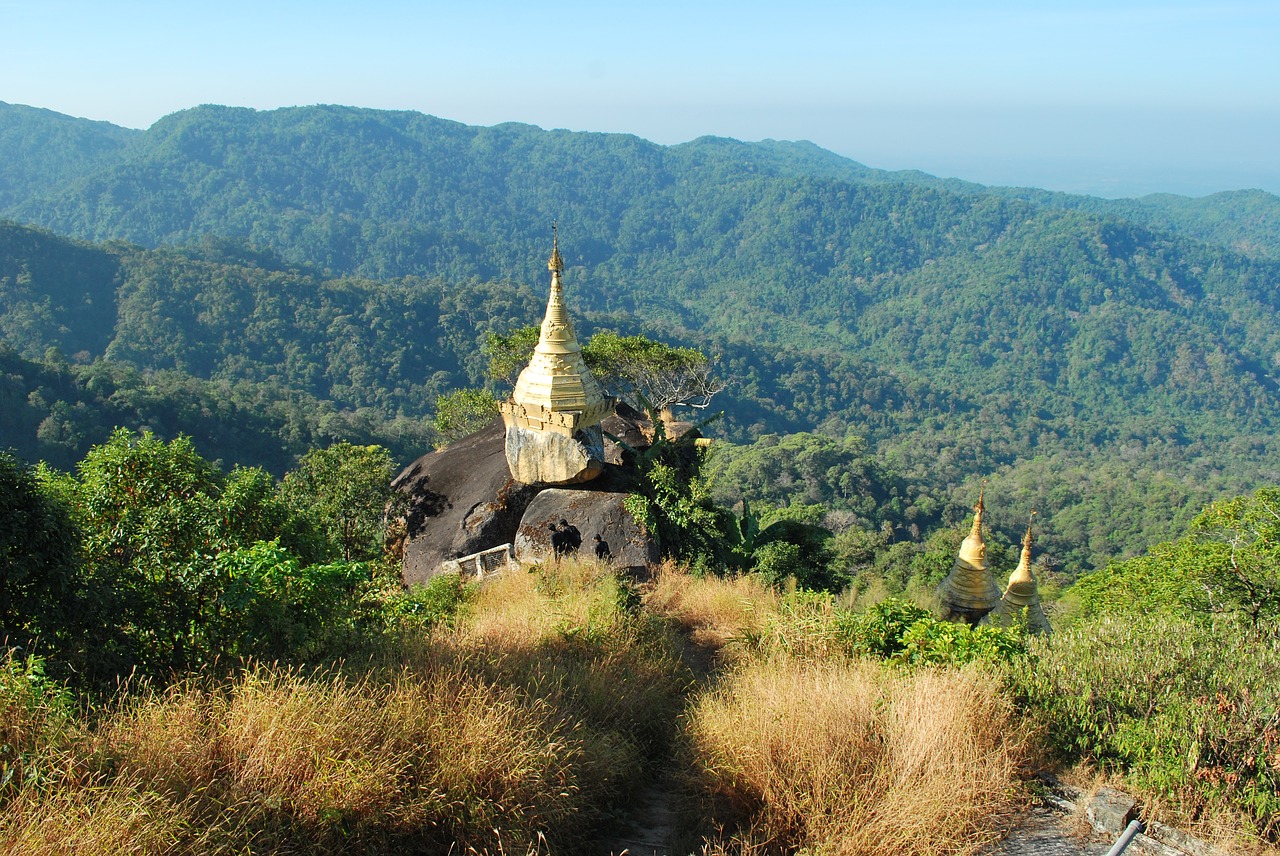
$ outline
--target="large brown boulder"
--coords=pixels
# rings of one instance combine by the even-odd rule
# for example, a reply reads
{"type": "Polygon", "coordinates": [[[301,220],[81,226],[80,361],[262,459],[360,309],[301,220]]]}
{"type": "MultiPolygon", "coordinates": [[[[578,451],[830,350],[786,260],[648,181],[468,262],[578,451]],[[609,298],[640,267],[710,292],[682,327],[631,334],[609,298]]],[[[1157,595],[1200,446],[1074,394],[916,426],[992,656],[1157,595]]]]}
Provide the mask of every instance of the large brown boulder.
{"type": "Polygon", "coordinates": [[[517,483],[511,477],[504,452],[505,430],[500,419],[489,426],[438,451],[423,455],[401,473],[391,485],[408,497],[403,554],[403,573],[406,583],[422,582],[437,574],[442,562],[513,541],[522,515],[538,489],[517,483]]]}
{"type": "MultiPolygon", "coordinates": [[[[417,459],[396,478],[392,486],[408,498],[403,546],[403,575],[407,584],[422,582],[438,574],[442,563],[508,543],[519,544],[518,533],[529,504],[543,493],[566,493],[587,495],[573,501],[574,508],[556,508],[554,521],[564,518],[573,521],[583,533],[584,548],[592,557],[593,537],[598,531],[608,541],[621,567],[640,568],[658,557],[651,541],[642,537],[621,506],[621,499],[634,489],[634,473],[629,467],[605,464],[599,477],[570,491],[552,489],[545,485],[525,485],[512,478],[505,454],[506,431],[502,420],[496,420],[485,429],[417,459]]],[[[526,551],[526,556],[537,557],[549,549],[546,527],[547,520],[542,523],[542,534],[525,540],[532,543],[541,538],[542,551],[526,551]]],[[[635,439],[644,437],[634,421],[626,420],[614,424],[635,439]]]]}
{"type": "Polygon", "coordinates": [[[517,559],[524,562],[545,560],[551,556],[549,527],[563,519],[577,528],[582,536],[581,554],[594,559],[594,536],[598,534],[610,545],[613,566],[639,573],[658,560],[657,542],[643,532],[623,506],[627,493],[610,491],[549,488],[542,491],[529,503],[520,522],[514,543],[517,559]]]}

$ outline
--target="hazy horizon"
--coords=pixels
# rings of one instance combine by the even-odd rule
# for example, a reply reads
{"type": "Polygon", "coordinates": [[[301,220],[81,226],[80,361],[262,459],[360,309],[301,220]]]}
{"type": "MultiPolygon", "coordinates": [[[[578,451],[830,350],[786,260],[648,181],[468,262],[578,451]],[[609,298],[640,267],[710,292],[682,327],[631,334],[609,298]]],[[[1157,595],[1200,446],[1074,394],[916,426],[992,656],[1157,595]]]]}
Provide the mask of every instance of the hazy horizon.
{"type": "Polygon", "coordinates": [[[516,121],[548,128],[627,133],[667,145],[710,134],[746,140],[806,140],[875,168],[918,170],[987,184],[1025,185],[1107,196],[1168,192],[1199,196],[1217,191],[1256,188],[1280,194],[1280,168],[1273,154],[1280,124],[1280,6],[1264,3],[1050,1],[1030,8],[1003,2],[947,4],[933,0],[910,0],[888,7],[807,0],[790,8],[716,0],[693,7],[661,2],[602,8],[578,2],[532,7],[504,2],[472,7],[431,7],[395,0],[374,0],[358,9],[332,0],[255,4],[234,0],[210,10],[143,0],[107,5],[68,0],[34,4],[0,0],[0,100],[145,129],[164,115],[207,102],[262,109],[320,103],[418,111],[477,126],[516,121]]]}

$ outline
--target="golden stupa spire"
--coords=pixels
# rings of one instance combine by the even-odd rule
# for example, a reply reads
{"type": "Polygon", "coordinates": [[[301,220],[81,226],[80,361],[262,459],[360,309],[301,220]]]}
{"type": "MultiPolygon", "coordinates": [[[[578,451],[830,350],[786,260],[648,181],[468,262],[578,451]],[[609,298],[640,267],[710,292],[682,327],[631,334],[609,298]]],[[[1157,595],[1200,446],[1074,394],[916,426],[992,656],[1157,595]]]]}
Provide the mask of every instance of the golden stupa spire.
{"type": "Polygon", "coordinates": [[[1011,575],[997,611],[1003,621],[1010,621],[1016,615],[1025,614],[1027,629],[1034,633],[1050,633],[1050,626],[1041,606],[1037,583],[1031,569],[1031,556],[1033,541],[1032,530],[1036,513],[1033,509],[1030,515],[1028,526],[1023,538],[1021,556],[1018,566],[1011,575]]]}
{"type": "Polygon", "coordinates": [[[985,508],[984,501],[985,487],[988,480],[984,479],[981,484],[979,497],[974,507],[974,516],[971,530],[969,538],[974,539],[982,544],[981,530],[985,508]]]}
{"type": "Polygon", "coordinates": [[[1033,541],[1032,529],[1036,512],[1032,510],[1023,540],[1020,560],[1017,567],[1011,576],[1004,595],[1006,601],[1012,600],[1014,606],[1021,607],[1028,605],[1033,598],[1038,599],[1037,585],[1031,570],[1030,563],[1033,541]]]}
{"type": "Polygon", "coordinates": [[[990,572],[985,543],[981,532],[985,508],[984,499],[986,481],[984,479],[977,503],[974,507],[974,518],[970,533],[962,542],[952,571],[938,589],[943,609],[943,617],[949,620],[963,620],[974,625],[1000,602],[1001,593],[990,572]]]}
{"type": "Polygon", "coordinates": [[[562,276],[564,266],[558,247],[558,225],[553,222],[553,248],[547,264],[552,279],[539,339],[529,364],[519,375],[509,404],[499,404],[509,423],[537,430],[570,432],[597,423],[612,410],[612,404],[585,365],[565,300],[562,276]]]}
{"type": "Polygon", "coordinates": [[[541,326],[540,339],[536,349],[536,353],[561,355],[581,353],[581,347],[577,340],[565,302],[562,282],[563,262],[558,249],[558,226],[553,222],[553,250],[548,262],[548,268],[552,276],[550,291],[544,319],[541,326]]]}
{"type": "Polygon", "coordinates": [[[548,269],[554,274],[558,274],[562,273],[564,269],[563,262],[558,250],[558,222],[553,220],[553,250],[548,262],[548,269]]]}

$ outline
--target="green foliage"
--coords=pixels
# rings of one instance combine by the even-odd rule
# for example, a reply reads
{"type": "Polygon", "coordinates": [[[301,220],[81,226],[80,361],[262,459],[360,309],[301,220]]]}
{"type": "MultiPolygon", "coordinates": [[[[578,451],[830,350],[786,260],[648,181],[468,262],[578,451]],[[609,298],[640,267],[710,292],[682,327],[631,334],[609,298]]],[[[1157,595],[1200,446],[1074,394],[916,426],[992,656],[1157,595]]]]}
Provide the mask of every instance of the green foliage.
{"type": "Polygon", "coordinates": [[[674,347],[640,335],[624,336],[610,330],[601,330],[594,333],[583,350],[583,358],[591,372],[607,391],[637,409],[650,406],[660,412],[679,405],[706,408],[713,397],[724,388],[724,383],[712,375],[712,361],[698,349],[690,347],[674,347]]]}
{"type": "Polygon", "coordinates": [[[1082,577],[1072,589],[1086,614],[1133,613],[1162,610],[1208,617],[1212,612],[1239,615],[1256,628],[1275,625],[1280,616],[1280,488],[1265,487],[1249,495],[1212,503],[1193,521],[1187,535],[1176,541],[1154,545],[1148,554],[1117,563],[1082,577]]]}
{"type": "Polygon", "coordinates": [[[31,654],[21,655],[7,646],[0,655],[0,806],[21,789],[39,786],[58,771],[50,768],[57,763],[42,752],[75,713],[73,697],[65,685],[47,677],[45,660],[31,654]]]}
{"type": "Polygon", "coordinates": [[[1205,621],[1165,613],[1096,616],[1029,645],[1029,656],[1016,662],[1011,682],[1023,701],[1046,726],[1049,739],[1068,760],[1082,759],[1125,773],[1128,781],[1157,795],[1190,817],[1225,809],[1242,814],[1260,835],[1273,842],[1280,840],[1280,742],[1276,729],[1280,692],[1274,677],[1280,669],[1280,645],[1274,635],[1260,635],[1238,620],[1220,617],[1205,621]]]}
{"type": "Polygon", "coordinates": [[[929,620],[931,616],[928,611],[910,602],[894,598],[890,598],[873,605],[863,612],[850,615],[844,626],[848,646],[853,653],[870,655],[886,658],[902,653],[904,647],[903,638],[907,631],[918,622],[929,620]]]}
{"type": "Polygon", "coordinates": [[[358,446],[347,443],[338,443],[326,449],[312,450],[300,460],[297,468],[286,475],[280,489],[280,496],[289,507],[303,511],[319,524],[321,536],[333,554],[347,561],[376,558],[382,554],[386,520],[395,517],[400,511],[391,504],[403,502],[403,497],[390,487],[397,470],[387,450],[376,446],[358,446]]]}
{"type": "Polygon", "coordinates": [[[355,646],[363,631],[368,632],[375,616],[367,614],[362,600],[372,580],[372,569],[367,563],[343,562],[304,566],[296,556],[280,547],[278,542],[259,542],[222,553],[214,561],[214,572],[220,581],[214,605],[201,619],[208,649],[221,655],[272,660],[306,660],[339,654],[355,646]]]}
{"type": "MultiPolygon", "coordinates": [[[[832,549],[832,532],[805,517],[796,506],[785,509],[775,510],[761,519],[754,549],[749,554],[749,569],[777,582],[792,579],[802,588],[816,591],[839,592],[849,585],[850,577],[835,567],[835,555],[832,549]]],[[[744,516],[750,513],[744,503],[744,516]]]]}
{"type": "Polygon", "coordinates": [[[478,431],[490,424],[498,415],[497,402],[492,393],[482,389],[460,389],[437,397],[434,427],[440,438],[438,446],[442,447],[478,431]]]}
{"type": "Polygon", "coordinates": [[[706,485],[700,473],[704,452],[695,445],[689,433],[673,440],[667,437],[664,424],[655,411],[650,408],[650,418],[654,427],[654,436],[650,446],[642,451],[631,450],[638,476],[637,491],[624,499],[624,506],[638,524],[656,540],[662,555],[682,559],[701,571],[721,571],[724,567],[725,535],[730,525],[727,514],[713,503],[706,485]]]}
{"type": "Polygon", "coordinates": [[[77,642],[77,626],[84,618],[86,594],[78,560],[80,533],[72,522],[67,508],[57,496],[43,489],[37,476],[13,457],[0,450],[0,643],[27,648],[37,643],[44,649],[66,655],[77,642]]]}
{"type": "Polygon", "coordinates": [[[1026,652],[1025,637],[1017,627],[973,626],[930,618],[915,622],[901,637],[902,650],[894,657],[895,661],[915,665],[941,665],[958,667],[974,662],[995,664],[1007,662],[1026,652]]]}
{"type": "Polygon", "coordinates": [[[186,437],[168,443],[121,429],[87,455],[73,477],[44,467],[29,475],[6,459],[0,475],[17,477],[14,496],[22,502],[22,516],[0,515],[5,524],[19,524],[5,548],[10,560],[5,617],[17,641],[35,637],[60,669],[88,688],[100,687],[133,670],[150,677],[164,677],[226,658],[307,659],[340,656],[378,635],[386,623],[382,592],[393,584],[375,564],[349,561],[357,552],[380,553],[369,526],[380,528],[391,466],[385,451],[372,446],[318,451],[278,495],[275,482],[262,470],[238,468],[226,474],[199,455],[186,437]],[[311,515],[332,507],[326,503],[347,503],[333,522],[311,515]],[[349,560],[324,561],[346,548],[349,560]],[[31,515],[45,515],[45,527],[31,515]]]}
{"type": "Polygon", "coordinates": [[[452,625],[470,602],[475,592],[475,584],[469,584],[458,574],[443,574],[432,578],[425,583],[416,584],[389,599],[385,609],[386,620],[393,629],[415,633],[429,630],[439,624],[452,625]]]}
{"type": "Polygon", "coordinates": [[[875,656],[895,663],[912,666],[963,666],[973,662],[993,664],[1007,663],[1026,652],[1025,637],[1019,629],[988,626],[970,627],[966,624],[943,621],[911,602],[891,597],[871,606],[861,613],[845,613],[838,622],[847,649],[854,654],[875,656]]]}
{"type": "Polygon", "coordinates": [[[1243,614],[1255,629],[1264,623],[1274,624],[1280,617],[1280,487],[1264,487],[1250,495],[1212,503],[1193,523],[1194,538],[1204,555],[1202,563],[1213,570],[1211,577],[1205,581],[1206,598],[1211,609],[1243,614]]]}
{"type": "Polygon", "coordinates": [[[189,440],[183,437],[166,444],[145,433],[140,437],[118,429],[107,443],[94,448],[80,465],[75,483],[63,485],[73,495],[75,517],[84,533],[84,566],[98,597],[102,623],[92,628],[97,668],[113,675],[135,663],[149,673],[185,668],[217,653],[206,643],[205,617],[222,589],[215,557],[221,552],[274,536],[276,526],[288,515],[263,484],[261,473],[236,473],[229,479],[198,454],[189,440]]]}
{"type": "Polygon", "coordinates": [[[540,337],[540,327],[535,324],[516,328],[506,334],[501,334],[491,331],[487,334],[482,352],[488,360],[486,375],[489,379],[503,382],[513,387],[519,374],[527,366],[540,337]]]}

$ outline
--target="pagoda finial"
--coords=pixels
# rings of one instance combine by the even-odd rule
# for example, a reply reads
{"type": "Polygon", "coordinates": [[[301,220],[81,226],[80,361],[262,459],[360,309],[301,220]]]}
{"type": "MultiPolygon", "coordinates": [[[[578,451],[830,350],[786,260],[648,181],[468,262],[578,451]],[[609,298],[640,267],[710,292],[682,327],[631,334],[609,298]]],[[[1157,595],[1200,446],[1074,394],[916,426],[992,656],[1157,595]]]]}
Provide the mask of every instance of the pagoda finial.
{"type": "Polygon", "coordinates": [[[1033,542],[1032,528],[1034,523],[1034,519],[1037,513],[1033,508],[1030,513],[1028,524],[1023,540],[1023,551],[1029,555],[1033,542]]]}
{"type": "Polygon", "coordinates": [[[981,529],[985,508],[984,497],[987,480],[983,479],[980,489],[979,497],[974,507],[974,517],[970,536],[981,538],[981,529]]]}
{"type": "Polygon", "coordinates": [[[563,272],[564,268],[563,262],[558,250],[558,230],[557,221],[553,220],[553,250],[550,258],[548,262],[548,269],[554,273],[559,273],[563,272]]]}

